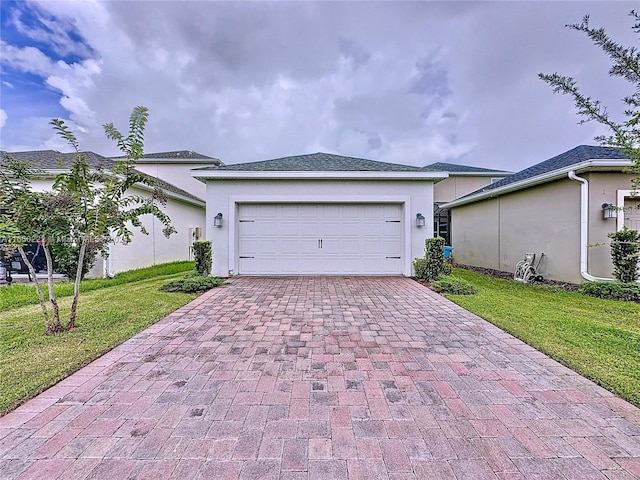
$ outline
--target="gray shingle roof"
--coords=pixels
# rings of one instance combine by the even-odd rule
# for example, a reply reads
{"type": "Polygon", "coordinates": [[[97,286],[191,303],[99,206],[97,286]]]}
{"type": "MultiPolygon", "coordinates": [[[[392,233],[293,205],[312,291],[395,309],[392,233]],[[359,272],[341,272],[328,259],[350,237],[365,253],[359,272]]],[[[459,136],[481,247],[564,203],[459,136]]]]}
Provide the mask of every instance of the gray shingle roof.
{"type": "MultiPolygon", "coordinates": [[[[6,152],[2,152],[19,160],[32,164],[34,168],[45,170],[64,170],[70,168],[75,157],[75,153],[63,153],[52,150],[42,150],[40,151],[6,152]]],[[[152,180],[159,187],[166,191],[171,192],[196,201],[203,202],[203,200],[196,196],[165,181],[142,172],[136,171],[141,175],[152,180]]],[[[101,168],[108,171],[112,168],[115,162],[111,159],[97,154],[93,152],[87,151],[82,153],[90,168],[95,169],[101,168]]]]}
{"type": "MultiPolygon", "coordinates": [[[[174,159],[208,160],[212,160],[212,162],[218,162],[222,163],[219,159],[201,154],[194,151],[186,150],[179,150],[177,151],[173,151],[153,153],[147,153],[143,155],[143,158],[148,159],[174,159]]],[[[126,158],[123,156],[118,157],[113,157],[119,159],[126,158]]]]}
{"type": "MultiPolygon", "coordinates": [[[[69,168],[72,164],[75,157],[75,153],[63,153],[52,150],[42,150],[40,151],[3,152],[19,160],[30,163],[36,168],[44,170],[56,170],[69,168]]],[[[91,152],[83,152],[88,165],[92,168],[103,168],[108,169],[115,163],[110,159],[91,152]]]]}
{"type": "Polygon", "coordinates": [[[504,174],[508,172],[498,170],[478,167],[462,165],[450,163],[441,162],[437,162],[426,166],[422,169],[429,171],[436,171],[456,173],[485,173],[490,174],[494,173],[499,174],[504,174]]]}
{"type": "Polygon", "coordinates": [[[507,185],[525,180],[558,170],[590,160],[625,159],[629,158],[627,155],[616,149],[611,147],[580,145],[566,152],[534,165],[505,178],[466,195],[460,198],[465,198],[473,196],[479,193],[491,191],[507,185]]]}
{"type": "Polygon", "coordinates": [[[364,171],[407,172],[424,171],[419,167],[381,162],[359,158],[323,153],[312,154],[293,156],[263,161],[225,165],[217,167],[204,167],[195,170],[218,170],[241,171],[364,171]]]}

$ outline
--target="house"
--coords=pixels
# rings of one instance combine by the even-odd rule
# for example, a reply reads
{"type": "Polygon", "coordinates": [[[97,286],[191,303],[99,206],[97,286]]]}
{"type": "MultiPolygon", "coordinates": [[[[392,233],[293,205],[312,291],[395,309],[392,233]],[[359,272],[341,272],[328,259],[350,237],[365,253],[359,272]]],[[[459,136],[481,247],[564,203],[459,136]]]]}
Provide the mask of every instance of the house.
{"type": "MultiPolygon", "coordinates": [[[[126,245],[116,243],[109,246],[109,254],[107,258],[99,258],[89,276],[109,276],[122,271],[173,261],[190,259],[193,240],[205,225],[205,202],[199,197],[162,179],[148,176],[165,191],[168,200],[163,209],[170,219],[177,232],[167,239],[162,233],[162,224],[152,216],[141,216],[142,223],[149,234],[145,235],[134,228],[132,242],[126,245]]],[[[62,153],[51,150],[37,151],[9,152],[7,154],[19,160],[31,163],[34,168],[44,171],[40,176],[31,182],[34,191],[46,191],[51,189],[56,174],[66,171],[73,162],[75,153],[62,153]]],[[[91,152],[82,152],[90,168],[108,170],[115,164],[113,160],[91,152]]],[[[151,196],[151,188],[142,184],[137,184],[126,193],[133,195],[151,196]]]]}
{"type": "Polygon", "coordinates": [[[206,184],[206,200],[207,206],[206,237],[213,242],[213,275],[225,276],[233,274],[259,275],[412,275],[412,259],[423,256],[425,239],[432,236],[431,217],[433,210],[434,182],[447,178],[447,172],[324,153],[316,153],[241,164],[202,167],[192,170],[192,175],[206,184]]]}
{"type": "MultiPolygon", "coordinates": [[[[170,183],[179,188],[189,192],[199,198],[204,200],[206,193],[206,188],[204,184],[191,176],[190,171],[193,168],[201,167],[209,165],[214,166],[223,165],[219,159],[200,154],[196,152],[188,150],[178,150],[180,151],[161,152],[144,154],[142,158],[138,159],[136,163],[136,169],[147,174],[170,183]]],[[[121,159],[125,157],[114,157],[115,160],[121,159]]]]}
{"type": "Polygon", "coordinates": [[[623,227],[638,228],[640,224],[640,209],[612,210],[609,206],[624,208],[637,205],[639,200],[631,190],[632,175],[624,171],[632,163],[625,154],[613,148],[581,145],[443,205],[451,211],[451,238],[456,263],[511,272],[527,252],[536,253],[539,260],[544,252],[539,269],[546,279],[577,283],[587,280],[610,279],[613,271],[607,234],[623,227]]]}
{"type": "Polygon", "coordinates": [[[434,184],[434,236],[444,237],[446,245],[450,245],[450,210],[443,208],[444,204],[468,194],[478,189],[502,179],[512,174],[512,172],[441,162],[437,162],[424,167],[425,170],[447,172],[449,176],[434,184]]]}

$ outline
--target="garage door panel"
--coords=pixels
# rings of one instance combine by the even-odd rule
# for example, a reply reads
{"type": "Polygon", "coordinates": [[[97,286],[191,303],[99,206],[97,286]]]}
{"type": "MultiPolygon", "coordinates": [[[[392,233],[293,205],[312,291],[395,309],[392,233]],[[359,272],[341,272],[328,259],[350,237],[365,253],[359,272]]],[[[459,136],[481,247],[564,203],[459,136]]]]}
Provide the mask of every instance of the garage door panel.
{"type": "Polygon", "coordinates": [[[388,259],[387,257],[401,257],[403,250],[402,206],[398,204],[244,204],[239,206],[238,240],[239,262],[238,266],[240,274],[277,274],[286,275],[309,274],[332,274],[343,275],[366,274],[401,274],[403,269],[401,258],[388,259]]]}

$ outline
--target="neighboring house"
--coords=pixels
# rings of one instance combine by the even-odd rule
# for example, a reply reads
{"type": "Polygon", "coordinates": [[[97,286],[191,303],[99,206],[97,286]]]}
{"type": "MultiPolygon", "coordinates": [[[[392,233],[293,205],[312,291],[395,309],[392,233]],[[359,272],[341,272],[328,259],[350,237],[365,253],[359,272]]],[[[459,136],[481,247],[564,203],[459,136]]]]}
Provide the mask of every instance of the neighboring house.
{"type": "MultiPolygon", "coordinates": [[[[112,275],[121,271],[173,261],[191,259],[191,247],[196,230],[202,231],[205,224],[205,202],[200,198],[185,190],[163,180],[150,176],[167,194],[168,202],[162,209],[170,217],[172,225],[178,231],[167,239],[162,233],[162,224],[154,217],[147,215],[141,217],[142,222],[149,234],[145,235],[136,228],[132,228],[133,235],[132,242],[126,245],[118,243],[109,246],[109,257],[99,259],[89,275],[94,276],[112,275]]],[[[73,161],[75,154],[46,150],[42,151],[6,152],[11,156],[30,163],[36,168],[44,172],[38,179],[32,181],[33,191],[46,191],[51,189],[56,174],[67,171],[73,161]]],[[[83,152],[89,167],[95,169],[101,168],[107,170],[113,166],[114,160],[89,152],[83,152]]],[[[149,196],[152,190],[146,185],[136,184],[127,194],[149,196]]]]}
{"type": "Polygon", "coordinates": [[[443,205],[450,210],[452,218],[451,231],[455,259],[457,263],[511,272],[527,252],[536,253],[538,257],[544,252],[540,269],[545,278],[576,283],[586,280],[610,279],[613,271],[607,234],[623,227],[638,228],[640,224],[640,209],[629,209],[609,214],[606,205],[612,205],[623,208],[638,205],[638,200],[630,189],[632,175],[623,171],[631,164],[627,156],[613,148],[593,146],[580,146],[568,151],[443,205]],[[617,218],[605,218],[613,215],[617,218]]]}
{"type": "MultiPolygon", "coordinates": [[[[191,176],[189,169],[206,166],[218,166],[223,164],[219,159],[206,156],[193,151],[185,150],[177,151],[153,153],[145,154],[142,158],[137,161],[136,166],[137,170],[168,182],[177,187],[189,192],[201,199],[204,199],[206,194],[206,188],[204,184],[191,176]]],[[[124,157],[115,157],[116,161],[124,157]]]]}
{"type": "Polygon", "coordinates": [[[448,246],[451,242],[450,231],[450,211],[441,206],[445,204],[513,174],[512,172],[469,166],[449,163],[437,162],[424,167],[424,170],[433,171],[448,172],[449,177],[440,181],[434,185],[434,236],[442,236],[448,246]]]}
{"type": "Polygon", "coordinates": [[[413,258],[424,256],[424,240],[432,236],[433,183],[447,177],[448,173],[430,171],[422,168],[322,153],[317,153],[256,162],[194,169],[191,175],[206,183],[207,221],[207,238],[213,242],[213,274],[223,276],[234,274],[257,275],[411,275],[413,258]]]}

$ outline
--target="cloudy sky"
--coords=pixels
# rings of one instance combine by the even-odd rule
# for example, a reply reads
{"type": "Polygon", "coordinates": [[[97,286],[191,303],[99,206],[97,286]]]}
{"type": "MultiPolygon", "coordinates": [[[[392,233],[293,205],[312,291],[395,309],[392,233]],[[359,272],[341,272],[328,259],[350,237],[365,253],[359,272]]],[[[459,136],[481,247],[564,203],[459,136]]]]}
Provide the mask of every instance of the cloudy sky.
{"type": "Polygon", "coordinates": [[[583,34],[564,27],[590,13],[592,26],[603,26],[618,42],[630,45],[638,42],[628,13],[638,2],[611,1],[467,2],[344,2],[72,1],[1,1],[1,50],[0,149],[10,151],[41,149],[68,150],[47,124],[53,118],[64,118],[78,135],[82,148],[108,156],[120,153],[112,142],[105,138],[102,125],[111,121],[125,133],[131,108],[142,104],[151,110],[144,151],[150,152],[187,149],[222,159],[226,163],[246,162],[321,151],[419,166],[441,161],[516,171],[582,144],[593,144],[593,137],[602,132],[596,124],[579,125],[571,99],[555,94],[536,74],[557,72],[575,77],[585,93],[603,100],[612,113],[621,113],[622,97],[631,92],[629,83],[608,77],[609,59],[583,34]]]}

